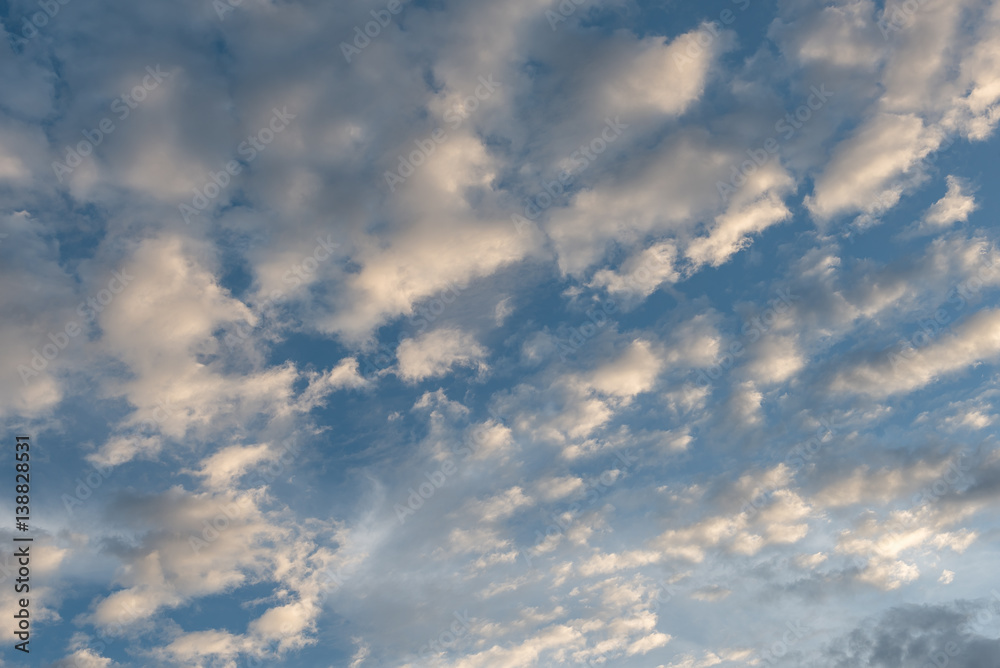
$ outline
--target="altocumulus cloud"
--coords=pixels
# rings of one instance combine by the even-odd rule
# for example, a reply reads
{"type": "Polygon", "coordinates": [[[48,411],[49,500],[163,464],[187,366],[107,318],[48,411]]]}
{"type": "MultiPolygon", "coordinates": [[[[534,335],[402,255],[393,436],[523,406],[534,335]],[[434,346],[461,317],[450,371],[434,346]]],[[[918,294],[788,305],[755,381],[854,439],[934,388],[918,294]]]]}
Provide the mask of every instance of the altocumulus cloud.
{"type": "MultiPolygon", "coordinates": [[[[973,668],[995,658],[1000,611],[993,536],[1000,495],[1000,304],[996,153],[1000,105],[1000,4],[986,0],[862,0],[674,3],[513,0],[346,2],[186,1],[167,10],[149,3],[18,0],[6,6],[0,73],[0,253],[4,439],[31,436],[30,593],[14,591],[20,566],[9,547],[0,552],[0,611],[10,621],[30,597],[30,642],[0,649],[5,666],[376,666],[454,668],[603,665],[672,668],[755,666],[973,668]]],[[[18,504],[12,478],[0,493],[10,523],[18,504]]],[[[5,448],[1,463],[13,475],[15,448],[5,448]]]]}

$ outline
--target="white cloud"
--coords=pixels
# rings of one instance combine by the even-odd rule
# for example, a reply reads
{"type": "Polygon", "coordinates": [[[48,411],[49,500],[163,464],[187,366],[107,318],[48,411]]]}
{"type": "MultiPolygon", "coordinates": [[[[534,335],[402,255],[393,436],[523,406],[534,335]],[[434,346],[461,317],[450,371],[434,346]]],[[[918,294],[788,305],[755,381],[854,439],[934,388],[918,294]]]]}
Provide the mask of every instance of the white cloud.
{"type": "Polygon", "coordinates": [[[904,191],[898,183],[901,176],[915,174],[922,159],[938,147],[943,138],[941,132],[929,127],[917,115],[880,113],[862,125],[851,138],[838,145],[828,165],[816,180],[814,194],[806,198],[805,203],[813,215],[824,221],[840,214],[851,213],[874,207],[880,210],[894,206],[904,191]]]}
{"type": "Polygon", "coordinates": [[[951,225],[956,222],[965,222],[969,216],[977,207],[968,185],[954,175],[948,175],[947,180],[948,190],[945,196],[936,202],[924,215],[922,222],[933,228],[941,228],[951,225]]]}
{"type": "Polygon", "coordinates": [[[650,391],[654,386],[663,363],[648,341],[635,340],[615,359],[599,367],[586,378],[587,387],[605,395],[628,401],[640,393],[650,391]]]}
{"type": "Polygon", "coordinates": [[[792,214],[783,200],[793,189],[795,180],[776,163],[768,163],[758,169],[730,201],[726,210],[715,218],[715,225],[710,228],[708,235],[691,240],[685,252],[696,268],[702,265],[719,266],[729,260],[731,256],[750,245],[752,236],[760,233],[768,228],[789,218],[792,214]]]}
{"type": "Polygon", "coordinates": [[[942,335],[923,347],[885,355],[868,363],[857,363],[837,372],[831,388],[840,392],[850,391],[876,397],[884,397],[920,389],[944,377],[957,374],[976,364],[994,361],[1000,354],[1000,311],[986,310],[974,314],[955,327],[953,331],[942,335]]]}
{"type": "Polygon", "coordinates": [[[369,644],[365,642],[360,638],[355,638],[354,641],[358,646],[358,648],[353,656],[352,656],[349,668],[360,668],[368,657],[369,657],[371,649],[369,644]]]}
{"type": "Polygon", "coordinates": [[[438,329],[400,343],[397,349],[397,374],[406,382],[415,382],[428,378],[445,375],[455,366],[477,367],[482,373],[486,368],[483,358],[488,354],[486,350],[478,344],[471,334],[455,329],[438,329]]]}
{"type": "Polygon", "coordinates": [[[597,271],[590,282],[590,287],[603,288],[612,296],[624,300],[626,308],[647,297],[664,283],[673,284],[681,278],[675,266],[676,246],[670,242],[662,242],[651,246],[627,259],[618,270],[604,269],[597,271]]]}
{"type": "Polygon", "coordinates": [[[197,475],[204,478],[206,486],[212,489],[224,490],[228,488],[251,468],[271,459],[278,455],[267,443],[250,446],[234,445],[220,450],[203,461],[201,468],[197,471],[197,475]]]}

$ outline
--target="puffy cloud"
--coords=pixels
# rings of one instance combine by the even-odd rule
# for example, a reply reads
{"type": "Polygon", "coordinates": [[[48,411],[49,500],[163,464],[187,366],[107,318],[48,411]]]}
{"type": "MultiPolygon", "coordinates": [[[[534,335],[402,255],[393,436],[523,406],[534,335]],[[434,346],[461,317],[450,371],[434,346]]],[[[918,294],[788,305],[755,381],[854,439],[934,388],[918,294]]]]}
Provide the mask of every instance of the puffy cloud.
{"type": "Polygon", "coordinates": [[[710,228],[708,236],[693,239],[686,250],[686,255],[696,267],[703,265],[719,266],[729,260],[732,255],[750,245],[752,236],[791,217],[791,212],[785,204],[784,199],[793,188],[794,181],[784,170],[772,163],[768,163],[757,171],[732,199],[724,212],[716,217],[714,226],[710,228]]]}
{"type": "Polygon", "coordinates": [[[602,394],[628,401],[640,393],[651,391],[663,364],[649,342],[635,339],[618,358],[603,365],[594,370],[585,381],[588,387],[602,394]]]}
{"type": "Polygon", "coordinates": [[[485,349],[468,333],[452,329],[441,329],[432,331],[413,339],[407,339],[401,342],[397,350],[398,374],[401,378],[409,382],[415,382],[428,378],[444,375],[455,366],[477,367],[482,373],[486,368],[482,360],[487,354],[485,349]]]}
{"type": "Polygon", "coordinates": [[[406,3],[349,63],[340,49],[382,10],[353,0],[333,6],[243,2],[220,21],[212,4],[172,12],[140,4],[66,5],[35,38],[0,59],[0,77],[11,92],[0,104],[0,241],[5,369],[0,408],[13,429],[35,430],[54,484],[76,491],[80,465],[119,468],[69,520],[43,504],[38,517],[67,526],[39,543],[37,613],[54,635],[95,631],[122,644],[112,655],[81,634],[60,645],[64,662],[112,668],[120,655],[144,663],[213,667],[250,661],[448,667],[596,664],[687,667],[759,664],[791,616],[822,600],[833,643],[812,635],[775,664],[831,667],[925,663],[954,642],[970,667],[997,653],[986,636],[947,631],[978,609],[969,601],[882,616],[856,630],[858,590],[868,590],[865,614],[939,579],[956,598],[987,582],[987,520],[997,498],[994,368],[998,351],[988,235],[958,224],[978,219],[965,144],[992,138],[997,120],[997,7],[980,0],[901,2],[783,2],[774,9],[729,2],[734,21],[705,24],[704,8],[655,16],[649,3],[406,3]],[[859,214],[862,229],[930,181],[930,162],[949,146],[947,192],[921,191],[914,231],[877,248],[838,239],[837,220],[859,214]],[[51,165],[109,112],[109,103],[158,62],[170,75],[62,182],[51,165]],[[966,481],[939,494],[944,438],[970,439],[981,465],[966,481]],[[957,306],[955,322],[894,358],[884,347],[944,305],[957,306]],[[23,383],[17,369],[72,319],[82,330],[38,375],[23,383]],[[177,210],[237,158],[241,169],[188,225],[177,210]],[[296,118],[251,160],[237,147],[266,124],[277,104],[296,118]],[[787,138],[775,125],[822,84],[834,94],[787,138]],[[811,438],[827,413],[839,416],[821,451],[793,471],[792,447],[811,438]],[[133,278],[88,320],[75,309],[107,286],[114,271],[133,278]],[[566,335],[611,301],[620,308],[567,354],[566,335]],[[307,466],[279,470],[291,436],[311,442],[307,466]],[[774,285],[790,285],[795,298],[772,317],[764,303],[774,285]],[[783,138],[762,164],[747,165],[768,136],[783,138]],[[727,370],[704,388],[690,380],[719,363],[727,370]],[[365,357],[377,346],[390,362],[374,375],[365,357]],[[108,37],[85,59],[78,52],[98,28],[108,37]],[[737,624],[704,623],[721,605],[737,624]],[[87,613],[71,618],[72,600],[91,600],[87,613]],[[945,378],[932,400],[915,392],[945,378]],[[456,372],[474,383],[437,385],[456,372]],[[549,12],[573,12],[552,29],[549,12]]]}
{"type": "Polygon", "coordinates": [[[923,221],[927,226],[935,228],[945,227],[957,222],[964,222],[977,207],[974,199],[967,184],[951,174],[947,179],[948,189],[946,195],[939,200],[924,214],[923,221]]]}
{"type": "Polygon", "coordinates": [[[590,282],[590,287],[603,288],[614,297],[622,299],[626,306],[633,305],[652,294],[663,283],[673,284],[681,278],[675,266],[676,247],[673,243],[663,242],[649,247],[627,259],[618,270],[604,269],[597,271],[590,282]]]}
{"type": "Polygon", "coordinates": [[[1000,353],[1000,311],[985,310],[974,314],[956,326],[952,332],[944,334],[921,348],[909,348],[866,363],[856,363],[838,372],[831,385],[834,390],[856,392],[876,397],[884,397],[920,389],[946,376],[954,375],[976,364],[993,361],[1000,353]]]}
{"type": "Polygon", "coordinates": [[[943,138],[941,132],[929,127],[916,115],[881,113],[869,120],[850,138],[837,147],[828,165],[817,178],[814,193],[806,199],[806,205],[814,215],[823,220],[845,213],[852,213],[876,206],[880,209],[889,208],[898,202],[903,192],[899,182],[901,176],[913,174],[924,158],[939,146],[943,138]]]}

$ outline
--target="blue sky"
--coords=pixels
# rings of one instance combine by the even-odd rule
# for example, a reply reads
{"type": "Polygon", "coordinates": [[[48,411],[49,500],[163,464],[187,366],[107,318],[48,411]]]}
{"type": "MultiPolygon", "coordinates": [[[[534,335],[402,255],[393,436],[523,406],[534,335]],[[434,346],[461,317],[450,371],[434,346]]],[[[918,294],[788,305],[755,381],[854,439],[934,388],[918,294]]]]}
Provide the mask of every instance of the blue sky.
{"type": "MultiPolygon", "coordinates": [[[[996,127],[1000,119],[1000,5],[986,0],[633,2],[511,1],[86,3],[3,2],[0,54],[0,271],[4,275],[0,399],[5,443],[27,433],[33,439],[31,655],[2,645],[0,666],[267,666],[482,668],[533,666],[979,668],[1000,653],[997,505],[1000,501],[1000,321],[996,127]]],[[[11,574],[0,567],[0,616],[18,610],[11,574]]],[[[0,507],[14,518],[13,490],[0,507]]]]}

